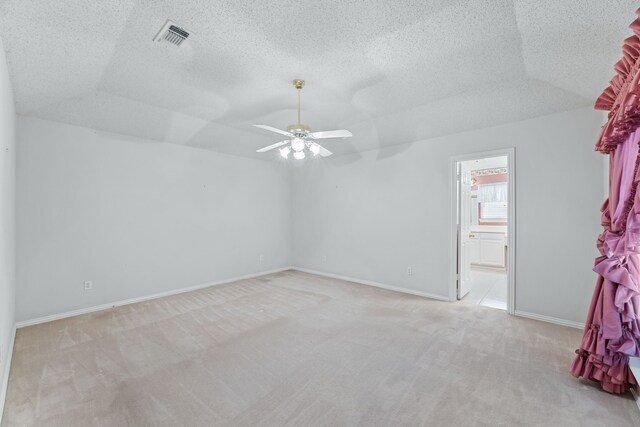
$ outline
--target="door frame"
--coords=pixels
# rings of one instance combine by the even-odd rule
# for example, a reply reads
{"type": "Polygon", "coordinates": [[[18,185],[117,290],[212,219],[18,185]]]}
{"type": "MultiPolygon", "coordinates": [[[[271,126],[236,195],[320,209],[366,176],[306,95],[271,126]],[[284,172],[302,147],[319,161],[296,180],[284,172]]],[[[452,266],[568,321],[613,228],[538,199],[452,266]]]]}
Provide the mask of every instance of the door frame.
{"type": "Polygon", "coordinates": [[[450,244],[449,259],[449,301],[457,301],[457,281],[458,259],[457,255],[458,245],[457,225],[458,205],[457,195],[458,187],[457,162],[495,157],[506,156],[508,164],[508,224],[507,228],[508,236],[507,270],[508,286],[507,309],[508,314],[514,314],[516,309],[515,304],[516,236],[516,223],[515,172],[515,147],[470,153],[450,157],[450,180],[449,184],[450,204],[449,214],[450,220],[450,227],[449,240],[450,244]]]}

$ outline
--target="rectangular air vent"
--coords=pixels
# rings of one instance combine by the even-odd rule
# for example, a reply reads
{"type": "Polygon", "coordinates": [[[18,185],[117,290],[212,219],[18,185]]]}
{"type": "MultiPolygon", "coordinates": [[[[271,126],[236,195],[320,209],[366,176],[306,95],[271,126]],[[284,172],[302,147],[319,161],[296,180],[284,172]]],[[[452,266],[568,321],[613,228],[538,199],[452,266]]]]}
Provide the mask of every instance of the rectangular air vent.
{"type": "Polygon", "coordinates": [[[189,37],[190,33],[178,26],[173,22],[171,20],[167,20],[163,26],[156,35],[153,40],[157,42],[165,41],[174,45],[179,46],[189,37]]]}

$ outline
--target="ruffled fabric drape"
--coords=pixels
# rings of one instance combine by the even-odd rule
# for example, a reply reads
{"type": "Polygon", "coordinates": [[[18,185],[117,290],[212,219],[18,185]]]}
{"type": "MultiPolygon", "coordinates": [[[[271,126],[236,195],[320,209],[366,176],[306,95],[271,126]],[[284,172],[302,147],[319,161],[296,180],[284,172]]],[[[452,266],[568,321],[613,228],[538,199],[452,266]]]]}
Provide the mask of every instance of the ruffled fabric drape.
{"type": "Polygon", "coordinates": [[[615,65],[616,75],[609,86],[597,100],[595,108],[609,111],[608,120],[604,126],[594,149],[610,156],[609,196],[602,207],[602,223],[604,230],[598,239],[597,246],[601,255],[596,259],[594,270],[599,275],[590,305],[582,341],[571,369],[574,376],[598,381],[603,389],[611,393],[625,393],[636,381],[628,366],[630,356],[640,357],[640,194],[637,190],[640,182],[640,129],[640,8],[636,13],[638,17],[630,26],[635,35],[625,39],[623,47],[623,58],[615,65]]]}
{"type": "Polygon", "coordinates": [[[629,26],[635,34],[623,41],[623,57],[614,66],[616,73],[609,85],[596,101],[595,108],[601,110],[609,111],[608,120],[604,126],[596,144],[596,150],[606,154],[612,152],[617,145],[625,141],[640,125],[640,28],[640,8],[635,13],[639,17],[629,26]]]}
{"type": "Polygon", "coordinates": [[[596,242],[601,255],[596,260],[594,270],[599,276],[593,296],[581,345],[571,369],[573,376],[599,381],[604,390],[613,393],[623,393],[636,382],[628,366],[629,356],[640,356],[640,194],[636,191],[640,178],[638,150],[640,139],[640,130],[636,130],[610,154],[610,195],[602,208],[602,223],[604,230],[596,242]]]}

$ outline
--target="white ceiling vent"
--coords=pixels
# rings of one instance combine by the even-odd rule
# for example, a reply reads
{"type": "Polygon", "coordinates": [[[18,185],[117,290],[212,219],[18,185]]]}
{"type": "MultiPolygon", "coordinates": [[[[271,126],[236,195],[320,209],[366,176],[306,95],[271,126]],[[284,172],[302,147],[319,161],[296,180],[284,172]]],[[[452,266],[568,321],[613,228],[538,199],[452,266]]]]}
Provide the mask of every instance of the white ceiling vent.
{"type": "Polygon", "coordinates": [[[158,32],[152,41],[160,42],[165,41],[174,45],[179,46],[189,37],[190,33],[178,26],[173,22],[171,20],[167,20],[160,30],[158,32]]]}

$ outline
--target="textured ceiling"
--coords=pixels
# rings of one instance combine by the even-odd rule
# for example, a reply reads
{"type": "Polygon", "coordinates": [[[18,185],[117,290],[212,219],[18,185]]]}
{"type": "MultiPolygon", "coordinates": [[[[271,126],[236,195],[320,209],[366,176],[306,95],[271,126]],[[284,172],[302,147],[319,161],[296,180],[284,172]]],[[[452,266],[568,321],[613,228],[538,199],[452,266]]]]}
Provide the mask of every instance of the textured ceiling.
{"type": "Polygon", "coordinates": [[[437,0],[318,0],[314,1],[106,0],[0,0],[0,34],[5,45],[18,113],[118,133],[252,157],[270,157],[272,153],[256,154],[254,150],[279,140],[278,136],[249,126],[254,123],[284,128],[296,121],[296,94],[290,80],[300,78],[307,80],[302,99],[303,119],[313,130],[350,129],[354,138],[328,141],[325,146],[338,154],[391,145],[509,122],[590,105],[613,76],[613,64],[620,58],[622,40],[631,34],[627,26],[633,20],[637,2],[629,0],[487,0],[467,1],[437,0]],[[180,48],[151,41],[167,17],[193,34],[180,48]]]}

